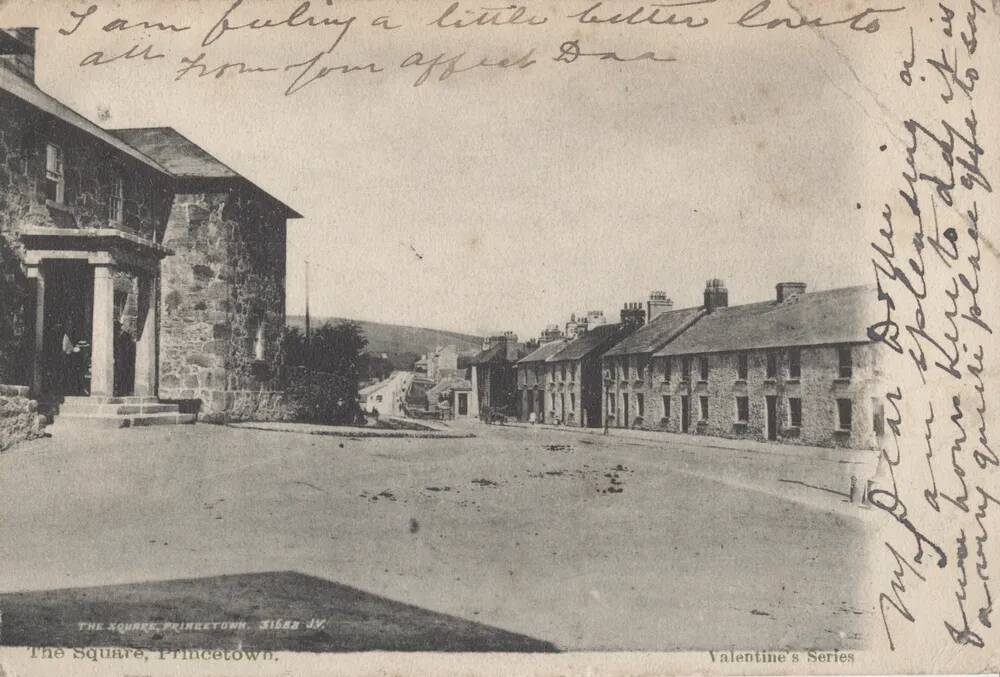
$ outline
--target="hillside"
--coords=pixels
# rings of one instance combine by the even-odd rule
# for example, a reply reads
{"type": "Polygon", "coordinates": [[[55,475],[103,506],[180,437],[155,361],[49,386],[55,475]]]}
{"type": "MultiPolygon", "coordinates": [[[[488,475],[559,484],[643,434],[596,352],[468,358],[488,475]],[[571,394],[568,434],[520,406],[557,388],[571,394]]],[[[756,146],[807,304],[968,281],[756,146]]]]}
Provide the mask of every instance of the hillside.
{"type": "MultiPolygon", "coordinates": [[[[438,346],[455,345],[459,354],[476,352],[481,350],[482,338],[471,335],[448,331],[358,320],[351,320],[361,326],[368,340],[367,350],[371,353],[387,353],[392,355],[408,353],[419,355],[434,351],[438,346]]],[[[313,328],[318,327],[327,322],[335,324],[348,318],[324,317],[312,317],[311,321],[313,328]]],[[[287,321],[290,326],[304,328],[304,316],[288,315],[287,321]]]]}

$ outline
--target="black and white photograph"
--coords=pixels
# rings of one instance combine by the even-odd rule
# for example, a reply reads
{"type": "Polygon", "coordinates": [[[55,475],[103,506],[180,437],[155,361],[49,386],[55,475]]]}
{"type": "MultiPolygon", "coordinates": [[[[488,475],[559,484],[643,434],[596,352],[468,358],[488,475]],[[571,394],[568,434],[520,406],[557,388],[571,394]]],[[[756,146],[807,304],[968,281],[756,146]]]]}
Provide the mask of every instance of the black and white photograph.
{"type": "Polygon", "coordinates": [[[512,4],[442,0],[0,0],[0,675],[758,675],[984,673],[1000,670],[997,600],[1000,514],[997,324],[1000,109],[1000,4],[994,0],[550,0],[512,4]]]}

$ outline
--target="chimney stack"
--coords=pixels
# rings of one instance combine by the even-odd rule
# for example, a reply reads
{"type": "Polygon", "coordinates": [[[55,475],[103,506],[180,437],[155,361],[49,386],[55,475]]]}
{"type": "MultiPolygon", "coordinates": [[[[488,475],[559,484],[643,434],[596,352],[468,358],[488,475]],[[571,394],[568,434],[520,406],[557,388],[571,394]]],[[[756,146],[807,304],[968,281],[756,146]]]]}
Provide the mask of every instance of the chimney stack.
{"type": "Polygon", "coordinates": [[[630,302],[624,304],[620,314],[621,324],[631,332],[643,325],[645,320],[645,311],[641,302],[630,302]]]}
{"type": "Polygon", "coordinates": [[[672,300],[666,296],[665,292],[660,290],[650,292],[647,308],[646,323],[650,322],[656,317],[662,313],[671,309],[673,304],[672,300]]]}
{"type": "Polygon", "coordinates": [[[776,300],[780,303],[805,293],[807,285],[801,282],[781,282],[776,285],[776,300]]]}
{"type": "Polygon", "coordinates": [[[33,83],[35,79],[34,67],[35,57],[35,34],[37,29],[33,27],[25,27],[21,28],[0,29],[0,67],[15,72],[21,77],[33,83]]]}
{"type": "Polygon", "coordinates": [[[718,308],[723,308],[728,306],[728,292],[722,279],[714,278],[707,281],[704,293],[704,306],[707,311],[711,312],[718,308]]]}

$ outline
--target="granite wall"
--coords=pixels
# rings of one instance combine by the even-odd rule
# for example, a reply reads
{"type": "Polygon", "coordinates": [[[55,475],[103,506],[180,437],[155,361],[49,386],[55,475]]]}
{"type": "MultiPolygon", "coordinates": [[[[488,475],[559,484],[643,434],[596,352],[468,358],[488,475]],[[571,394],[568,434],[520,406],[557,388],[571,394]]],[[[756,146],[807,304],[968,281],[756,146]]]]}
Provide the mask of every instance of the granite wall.
{"type": "Polygon", "coordinates": [[[159,396],[164,399],[197,402],[201,420],[213,422],[279,418],[281,384],[274,366],[281,362],[280,340],[284,325],[285,217],[254,192],[233,185],[229,190],[213,192],[185,192],[175,196],[163,243],[176,253],[163,261],[160,294],[161,304],[159,396]],[[257,339],[259,327],[262,333],[259,347],[257,339]]]}
{"type": "Polygon", "coordinates": [[[4,451],[16,443],[42,436],[45,420],[38,412],[37,401],[28,398],[28,386],[20,386],[0,385],[0,451],[4,451]]]}

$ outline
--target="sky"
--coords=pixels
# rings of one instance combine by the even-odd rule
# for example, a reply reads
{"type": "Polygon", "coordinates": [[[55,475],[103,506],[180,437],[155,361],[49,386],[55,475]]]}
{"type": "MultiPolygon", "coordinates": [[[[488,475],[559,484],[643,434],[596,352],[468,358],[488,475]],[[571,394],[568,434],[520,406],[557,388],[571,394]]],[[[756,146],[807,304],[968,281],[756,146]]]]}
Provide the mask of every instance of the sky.
{"type": "MultiPolygon", "coordinates": [[[[616,319],[623,302],[644,301],[651,290],[664,290],[679,308],[699,304],[706,279],[723,278],[732,304],[770,299],[778,281],[796,280],[815,290],[871,282],[866,246],[885,191],[869,178],[880,172],[878,145],[894,143],[878,93],[887,75],[871,53],[901,54],[900,31],[867,34],[842,28],[757,31],[723,25],[742,4],[723,1],[707,7],[711,28],[582,26],[564,17],[593,3],[540,3],[529,7],[553,20],[536,27],[496,26],[449,30],[426,26],[448,3],[312,3],[316,15],[357,16],[330,63],[379,61],[387,66],[379,75],[332,75],[286,97],[287,74],[260,73],[175,81],[180,56],[206,51],[208,63],[294,64],[328,47],[339,28],[234,30],[205,49],[198,44],[230,2],[104,3],[69,37],[56,32],[74,23],[67,11],[84,11],[91,3],[0,3],[0,25],[39,25],[37,79],[42,88],[104,127],[173,126],[230,166],[305,216],[288,227],[287,311],[298,315],[304,307],[305,260],[309,260],[311,313],[479,333],[513,330],[525,339],[581,310],[599,309],[616,319]],[[533,48],[540,64],[524,70],[482,69],[412,86],[419,72],[395,67],[412,52],[498,58],[533,48]],[[592,49],[636,54],[649,49],[677,61],[617,63],[590,58],[567,64],[552,61],[561,43],[571,38],[592,49]],[[121,60],[99,67],[77,65],[96,49],[111,54],[151,42],[166,58],[121,60]],[[160,30],[101,31],[101,26],[117,17],[187,23],[192,29],[165,36],[160,30]],[[379,14],[389,14],[402,28],[391,31],[369,25],[379,14]]],[[[299,2],[246,2],[231,15],[234,21],[286,16],[299,2]]]]}

